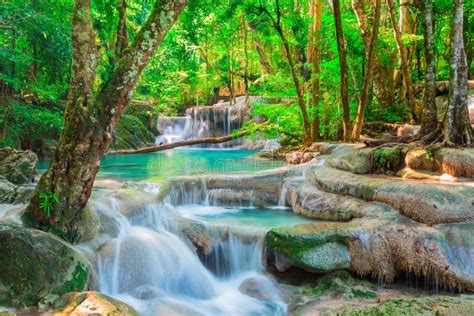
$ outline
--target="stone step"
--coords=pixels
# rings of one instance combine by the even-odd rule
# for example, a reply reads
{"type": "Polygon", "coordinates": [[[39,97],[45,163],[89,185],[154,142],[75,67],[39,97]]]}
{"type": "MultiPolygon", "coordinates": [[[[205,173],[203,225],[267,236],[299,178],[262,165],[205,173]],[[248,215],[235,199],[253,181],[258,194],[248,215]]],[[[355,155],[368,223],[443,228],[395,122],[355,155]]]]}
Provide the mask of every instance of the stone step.
{"type": "Polygon", "coordinates": [[[427,182],[401,180],[392,178],[358,175],[322,166],[317,166],[308,171],[307,176],[308,180],[321,190],[332,193],[350,196],[368,201],[373,201],[385,203],[395,208],[402,214],[416,221],[430,225],[468,221],[474,221],[474,188],[466,184],[435,184],[427,182]]]}

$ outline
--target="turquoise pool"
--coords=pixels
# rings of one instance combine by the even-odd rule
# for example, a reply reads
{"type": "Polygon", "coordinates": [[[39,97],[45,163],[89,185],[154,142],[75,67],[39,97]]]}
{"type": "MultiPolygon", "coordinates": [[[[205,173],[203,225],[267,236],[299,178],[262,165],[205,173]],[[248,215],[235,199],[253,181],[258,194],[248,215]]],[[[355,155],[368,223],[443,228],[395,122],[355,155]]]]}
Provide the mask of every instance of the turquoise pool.
{"type": "MultiPolygon", "coordinates": [[[[101,166],[98,177],[125,180],[143,180],[155,177],[169,177],[181,175],[195,174],[250,173],[280,167],[286,164],[282,161],[272,161],[254,158],[251,156],[257,151],[247,150],[177,149],[153,153],[130,155],[116,155],[104,156],[101,160],[101,166]]],[[[38,167],[39,171],[44,171],[49,165],[49,161],[41,161],[38,167]]]]}

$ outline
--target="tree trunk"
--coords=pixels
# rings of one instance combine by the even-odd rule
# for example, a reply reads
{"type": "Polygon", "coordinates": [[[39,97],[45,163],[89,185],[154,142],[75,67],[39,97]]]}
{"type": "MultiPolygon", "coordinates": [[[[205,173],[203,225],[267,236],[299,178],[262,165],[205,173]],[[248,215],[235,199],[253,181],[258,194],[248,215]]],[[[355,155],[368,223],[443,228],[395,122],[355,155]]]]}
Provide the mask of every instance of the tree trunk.
{"type": "Polygon", "coordinates": [[[104,83],[96,94],[93,90],[99,58],[95,43],[96,35],[92,27],[90,4],[90,0],[76,0],[73,12],[72,44],[73,48],[70,88],[67,100],[63,128],[54,157],[49,168],[41,178],[24,215],[25,222],[36,227],[52,231],[58,235],[73,242],[78,241],[88,228],[81,225],[85,213],[83,210],[90,196],[94,180],[99,168],[100,159],[111,143],[114,126],[119,119],[123,109],[128,103],[132,96],[133,89],[142,71],[185,6],[187,1],[177,1],[170,0],[156,1],[152,10],[145,24],[137,35],[135,41],[125,50],[110,80],[104,83]],[[41,209],[41,194],[55,193],[59,198],[49,217],[41,209]]]}
{"type": "Polygon", "coordinates": [[[265,71],[266,72],[270,75],[274,75],[275,73],[274,69],[273,68],[265,51],[263,44],[257,37],[257,33],[254,27],[251,23],[250,26],[250,30],[253,34],[253,43],[259,57],[259,59],[260,63],[265,71]]]}
{"type": "Polygon", "coordinates": [[[343,116],[343,131],[344,135],[343,137],[345,142],[349,142],[351,139],[351,132],[350,113],[348,93],[348,78],[346,56],[344,38],[343,34],[341,16],[340,5],[339,0],[333,0],[333,7],[336,30],[336,34],[338,50],[340,66],[341,86],[341,97],[343,116]]]}
{"type": "Polygon", "coordinates": [[[276,1],[277,18],[275,19],[266,8],[260,7],[260,8],[270,19],[282,42],[285,53],[290,69],[290,71],[297,94],[297,98],[299,107],[301,111],[303,119],[303,123],[304,141],[305,146],[309,146],[311,143],[311,125],[309,119],[305,102],[303,96],[303,88],[301,83],[299,79],[295,63],[294,63],[289,44],[284,33],[280,23],[281,14],[278,1],[276,1]]]}
{"type": "Polygon", "coordinates": [[[387,0],[388,7],[391,21],[394,32],[394,36],[396,40],[400,56],[401,66],[406,87],[407,90],[408,100],[411,107],[411,112],[414,120],[417,121],[421,117],[420,112],[420,105],[418,100],[416,99],[415,90],[412,83],[411,77],[410,68],[408,64],[408,56],[406,48],[402,41],[402,34],[396,19],[394,7],[394,0],[387,0]]]}
{"type": "Polygon", "coordinates": [[[473,132],[469,121],[467,92],[468,84],[468,73],[465,50],[464,50],[463,27],[463,10],[464,0],[453,0],[454,9],[453,16],[453,24],[451,34],[451,45],[452,53],[450,67],[449,106],[448,104],[447,121],[445,135],[445,141],[448,145],[459,144],[473,144],[473,132]]]}
{"type": "Polygon", "coordinates": [[[424,24],[423,26],[424,40],[425,65],[424,88],[424,105],[421,123],[420,136],[428,135],[435,131],[438,127],[437,111],[436,104],[436,95],[435,82],[436,78],[435,71],[435,63],[433,29],[433,0],[424,0],[422,6],[422,12],[424,24]]]}
{"type": "Polygon", "coordinates": [[[134,154],[147,153],[167,150],[179,147],[195,145],[200,144],[215,144],[222,143],[237,139],[242,137],[248,134],[248,131],[243,131],[236,134],[232,134],[224,136],[216,137],[206,137],[193,139],[171,143],[167,144],[157,145],[146,147],[138,149],[126,150],[122,150],[112,151],[108,153],[109,155],[124,154],[134,154]]]}
{"type": "MultiPolygon", "coordinates": [[[[386,108],[394,104],[394,81],[392,77],[395,60],[393,57],[389,58],[389,62],[382,62],[379,56],[376,53],[373,60],[374,66],[373,79],[374,93],[375,95],[382,107],[382,108],[386,108]]],[[[367,5],[366,0],[352,0],[352,7],[357,18],[360,32],[366,52],[368,52],[371,38],[367,15],[364,9],[367,5]]],[[[364,68],[362,72],[366,70],[364,68]]]]}
{"type": "Polygon", "coordinates": [[[249,58],[247,45],[248,31],[247,24],[245,19],[245,15],[242,15],[242,26],[243,36],[244,56],[244,75],[243,77],[245,89],[245,102],[247,103],[249,99],[249,81],[248,77],[249,67],[249,58]]]}
{"type": "Polygon", "coordinates": [[[312,74],[310,90],[311,90],[311,101],[313,118],[312,125],[312,140],[314,141],[320,139],[320,119],[318,111],[320,99],[320,79],[319,77],[320,73],[321,51],[321,32],[322,10],[323,0],[310,0],[310,16],[311,20],[309,32],[309,42],[307,50],[307,63],[312,66],[312,74]]]}
{"type": "Polygon", "coordinates": [[[381,4],[381,0],[376,0],[375,7],[373,23],[370,42],[367,59],[366,74],[362,85],[362,89],[359,98],[359,102],[358,111],[356,119],[352,133],[352,140],[358,140],[362,131],[363,123],[364,125],[365,110],[368,104],[369,90],[372,84],[372,82],[374,67],[375,52],[377,44],[378,30],[380,19],[381,4]]]}

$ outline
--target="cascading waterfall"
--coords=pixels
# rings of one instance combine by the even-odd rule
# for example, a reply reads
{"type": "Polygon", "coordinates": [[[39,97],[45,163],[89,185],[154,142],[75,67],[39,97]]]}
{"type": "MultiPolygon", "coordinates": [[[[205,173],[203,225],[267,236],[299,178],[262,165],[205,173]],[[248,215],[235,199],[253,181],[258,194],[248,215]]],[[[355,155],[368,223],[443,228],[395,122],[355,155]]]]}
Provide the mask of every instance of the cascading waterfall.
{"type": "MultiPolygon", "coordinates": [[[[185,117],[159,117],[157,126],[160,136],[157,137],[156,143],[168,143],[196,138],[209,137],[216,137],[228,135],[233,131],[241,128],[246,118],[248,112],[245,97],[238,97],[235,105],[231,105],[227,102],[218,104],[211,106],[194,107],[187,109],[185,117]]],[[[208,145],[204,144],[199,147],[226,148],[239,146],[243,143],[241,139],[237,139],[232,141],[221,144],[208,145]]]]}
{"type": "MultiPolygon", "coordinates": [[[[128,219],[121,214],[125,212],[120,204],[110,201],[108,211],[117,224],[118,236],[111,240],[100,249],[98,257],[98,268],[100,291],[106,294],[127,302],[143,315],[165,315],[176,312],[187,314],[222,315],[286,315],[286,305],[282,303],[274,282],[263,275],[263,267],[261,262],[262,250],[261,240],[243,240],[239,236],[231,234],[224,240],[215,240],[212,253],[204,262],[209,269],[200,261],[198,257],[174,231],[170,224],[173,216],[179,216],[171,205],[159,204],[151,205],[129,212],[128,219]],[[248,279],[258,283],[271,299],[257,300],[239,291],[248,279]]],[[[100,205],[102,210],[106,205],[100,205]]]]}
{"type": "Polygon", "coordinates": [[[254,207],[255,197],[256,193],[255,190],[237,190],[226,188],[208,189],[207,187],[205,178],[203,178],[199,181],[187,182],[185,181],[173,183],[168,197],[165,201],[174,206],[192,205],[213,206],[229,206],[254,207]]]}

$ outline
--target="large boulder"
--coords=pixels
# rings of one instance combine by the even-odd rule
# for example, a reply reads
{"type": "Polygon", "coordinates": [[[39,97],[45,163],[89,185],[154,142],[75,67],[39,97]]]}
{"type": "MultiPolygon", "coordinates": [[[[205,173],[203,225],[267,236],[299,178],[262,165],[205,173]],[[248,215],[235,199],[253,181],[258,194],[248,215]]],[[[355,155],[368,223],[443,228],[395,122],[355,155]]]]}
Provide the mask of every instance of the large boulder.
{"type": "Polygon", "coordinates": [[[265,243],[266,263],[283,272],[292,267],[297,267],[310,272],[326,273],[337,270],[350,270],[362,276],[368,275],[387,283],[393,282],[400,272],[410,272],[430,280],[436,279],[440,288],[453,289],[470,292],[474,291],[473,254],[474,244],[472,239],[473,229],[472,223],[442,225],[432,228],[409,220],[405,217],[398,215],[398,217],[371,219],[366,218],[353,220],[348,223],[312,223],[283,228],[276,228],[267,233],[265,243]]]}
{"type": "Polygon", "coordinates": [[[470,177],[474,177],[474,148],[462,148],[458,149],[450,148],[442,148],[444,149],[437,150],[434,154],[434,158],[439,164],[441,173],[446,173],[452,176],[470,177]]]}
{"type": "Polygon", "coordinates": [[[72,291],[83,291],[87,287],[92,268],[86,259],[72,247],[52,234],[32,229],[16,228],[0,225],[0,305],[19,308],[28,307],[46,307],[60,296],[72,291]]]}
{"type": "Polygon", "coordinates": [[[470,148],[443,148],[435,150],[429,150],[422,148],[416,148],[408,152],[405,158],[405,162],[408,167],[414,170],[423,170],[436,171],[444,174],[448,174],[455,177],[474,177],[474,149],[470,148]]]}
{"type": "Polygon", "coordinates": [[[34,189],[34,185],[28,185],[30,184],[22,185],[16,185],[12,183],[2,176],[0,176],[0,203],[11,204],[18,204],[27,203],[31,197],[34,189]]]}
{"type": "Polygon", "coordinates": [[[4,176],[6,179],[14,184],[21,184],[30,183],[34,177],[38,160],[37,156],[33,152],[28,150],[25,151],[21,150],[17,150],[9,147],[0,148],[0,175],[4,176]]]}
{"type": "Polygon", "coordinates": [[[92,292],[72,292],[65,295],[55,301],[54,304],[55,311],[50,314],[56,316],[65,315],[104,315],[113,316],[111,315],[135,316],[139,315],[132,307],[123,302],[100,293],[90,291],[92,292]]]}
{"type": "Polygon", "coordinates": [[[265,239],[265,247],[266,261],[267,265],[272,265],[282,272],[293,266],[312,272],[323,273],[344,269],[349,269],[350,261],[350,257],[348,245],[348,230],[345,229],[351,227],[347,224],[316,223],[318,224],[299,225],[292,227],[275,228],[268,232],[265,239]]]}
{"type": "Polygon", "coordinates": [[[2,176],[0,176],[0,203],[5,203],[7,204],[12,203],[15,198],[16,194],[16,190],[18,186],[15,185],[2,176]]]}
{"type": "Polygon", "coordinates": [[[363,202],[357,199],[351,197],[338,195],[320,190],[311,185],[308,181],[298,179],[294,179],[285,183],[288,189],[287,192],[287,200],[292,209],[295,213],[306,217],[324,220],[348,221],[355,217],[359,217],[359,211],[360,207],[363,202]]]}
{"type": "Polygon", "coordinates": [[[317,167],[308,172],[308,179],[320,189],[337,194],[348,195],[370,201],[375,201],[385,203],[395,208],[402,214],[422,223],[430,225],[474,220],[474,188],[467,185],[446,185],[405,181],[369,176],[357,175],[326,167],[317,167]]]}
{"type": "Polygon", "coordinates": [[[371,172],[372,168],[372,157],[374,150],[373,148],[354,148],[348,147],[346,151],[341,154],[334,154],[326,159],[325,164],[333,168],[357,174],[366,174],[371,172]]]}

